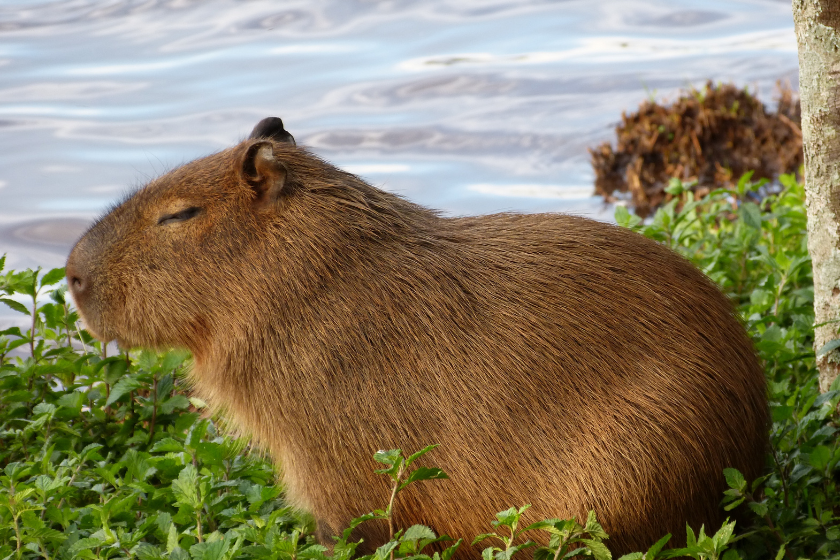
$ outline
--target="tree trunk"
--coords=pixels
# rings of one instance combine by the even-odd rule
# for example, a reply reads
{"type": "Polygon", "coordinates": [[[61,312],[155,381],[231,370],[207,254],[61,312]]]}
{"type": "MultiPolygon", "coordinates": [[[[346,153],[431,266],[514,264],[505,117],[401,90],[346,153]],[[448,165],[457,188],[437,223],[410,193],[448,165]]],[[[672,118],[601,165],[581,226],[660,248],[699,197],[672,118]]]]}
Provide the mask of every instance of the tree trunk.
{"type": "MultiPolygon", "coordinates": [[[[808,218],[808,247],[813,261],[815,319],[817,326],[815,333],[815,348],[819,349],[828,341],[837,338],[840,315],[840,0],[793,0],[793,13],[799,53],[799,82],[802,112],[802,124],[805,170],[805,187],[808,218]]],[[[827,391],[840,372],[840,354],[835,351],[818,358],[821,391],[827,391]]]]}

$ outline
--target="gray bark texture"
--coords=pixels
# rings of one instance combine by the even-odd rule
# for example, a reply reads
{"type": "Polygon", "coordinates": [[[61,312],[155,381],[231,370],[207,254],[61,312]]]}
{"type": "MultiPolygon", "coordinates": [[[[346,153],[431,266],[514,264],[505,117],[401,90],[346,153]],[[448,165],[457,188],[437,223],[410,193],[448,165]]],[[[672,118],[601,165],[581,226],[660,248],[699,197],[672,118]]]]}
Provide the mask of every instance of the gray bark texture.
{"type": "MultiPolygon", "coordinates": [[[[799,79],[802,113],[802,126],[805,168],[805,185],[808,220],[808,247],[813,261],[815,318],[816,324],[815,349],[837,337],[840,314],[840,0],[793,0],[793,13],[799,53],[799,79]]],[[[836,351],[819,358],[817,363],[820,373],[820,389],[826,392],[840,372],[840,354],[836,351]]]]}

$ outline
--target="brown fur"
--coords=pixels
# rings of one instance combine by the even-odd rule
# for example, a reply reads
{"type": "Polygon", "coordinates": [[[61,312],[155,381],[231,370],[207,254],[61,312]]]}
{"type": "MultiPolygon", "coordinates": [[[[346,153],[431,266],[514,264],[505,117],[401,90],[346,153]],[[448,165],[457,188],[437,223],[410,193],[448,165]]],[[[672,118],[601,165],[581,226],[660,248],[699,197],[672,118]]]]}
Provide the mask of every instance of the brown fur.
{"type": "MultiPolygon", "coordinates": [[[[526,522],[549,517],[584,519],[593,508],[611,536],[608,543],[615,554],[645,548],[667,532],[685,535],[685,524],[719,526],[724,467],[737,467],[750,479],[762,470],[768,422],[764,377],[750,341],[725,298],[707,278],[674,252],[627,230],[577,217],[549,214],[448,218],[375,188],[290,144],[251,138],[230,149],[186,165],[150,183],[95,224],[79,242],[68,260],[68,279],[88,328],[104,340],[116,339],[122,346],[185,347],[193,351],[195,390],[269,450],[281,467],[289,501],[316,514],[322,535],[337,533],[354,517],[387,504],[387,479],[374,473],[373,452],[398,447],[410,453],[430,443],[442,444],[427,460],[447,471],[452,480],[414,484],[397,504],[397,524],[425,523],[438,532],[469,539],[488,530],[495,511],[530,503],[526,522]],[[267,200],[254,150],[267,144],[276,159],[280,190],[267,200]],[[159,226],[160,218],[188,207],[201,208],[196,218],[159,226]]],[[[366,523],[357,532],[371,545],[380,544],[388,529],[382,523],[366,523]]],[[[460,557],[477,557],[477,551],[463,545],[460,557]]]]}

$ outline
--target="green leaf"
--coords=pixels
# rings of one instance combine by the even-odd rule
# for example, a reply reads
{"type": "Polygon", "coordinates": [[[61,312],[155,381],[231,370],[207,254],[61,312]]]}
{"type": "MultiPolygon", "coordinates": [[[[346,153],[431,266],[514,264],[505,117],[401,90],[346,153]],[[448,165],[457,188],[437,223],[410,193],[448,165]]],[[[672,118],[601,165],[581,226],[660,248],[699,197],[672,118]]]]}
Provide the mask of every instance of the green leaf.
{"type": "Polygon", "coordinates": [[[172,350],[167,352],[163,358],[161,365],[161,369],[165,371],[170,371],[175,369],[182,365],[185,360],[191,355],[187,350],[172,350]]]}
{"type": "Polygon", "coordinates": [[[790,483],[796,483],[804,477],[809,474],[813,472],[813,468],[808,464],[803,464],[801,463],[796,465],[791,472],[790,477],[790,483]]]}
{"type": "Polygon", "coordinates": [[[188,398],[190,404],[197,409],[202,409],[207,407],[207,406],[206,402],[199,398],[195,397],[189,397],[189,400],[188,398]]]}
{"type": "MultiPolygon", "coordinates": [[[[686,536],[687,547],[691,548],[692,547],[696,546],[697,542],[696,536],[690,525],[686,524],[686,530],[687,538],[686,536]]],[[[701,529],[701,535],[703,534],[702,527],[701,529]]]]}
{"type": "Polygon", "coordinates": [[[175,452],[180,452],[184,451],[184,445],[180,442],[172,438],[165,438],[156,442],[151,449],[152,452],[160,452],[164,453],[175,452]]]}
{"type": "Polygon", "coordinates": [[[195,544],[190,549],[190,554],[194,560],[224,560],[225,554],[229,547],[229,541],[225,539],[195,544]]]}
{"type": "Polygon", "coordinates": [[[493,522],[497,525],[510,526],[517,522],[519,518],[520,514],[515,507],[512,507],[507,510],[500,512],[496,514],[497,521],[493,522]]]}
{"type": "Polygon", "coordinates": [[[135,551],[136,557],[140,560],[166,560],[167,556],[162,553],[157,547],[147,543],[141,543],[135,551]]]}
{"type": "Polygon", "coordinates": [[[737,469],[731,468],[726,468],[723,472],[727,483],[729,487],[737,490],[742,491],[746,488],[746,481],[743,475],[737,469]]]}
{"type": "Polygon", "coordinates": [[[122,464],[112,464],[110,463],[105,466],[96,468],[92,471],[97,474],[114,487],[117,488],[121,485],[121,482],[117,480],[115,475],[122,468],[122,464]]]}
{"type": "Polygon", "coordinates": [[[31,510],[24,511],[21,517],[24,527],[32,531],[44,528],[45,526],[44,522],[31,510]]]}
{"type": "Polygon", "coordinates": [[[410,527],[406,530],[402,537],[403,540],[414,540],[414,541],[422,539],[436,539],[436,534],[429,527],[417,524],[410,527]]]}
{"type": "Polygon", "coordinates": [[[583,527],[576,522],[575,518],[565,520],[553,519],[546,520],[532,524],[525,529],[526,531],[535,530],[543,530],[548,532],[553,535],[561,536],[565,533],[569,534],[574,533],[578,533],[583,531],[583,527]]]}
{"type": "Polygon", "coordinates": [[[6,346],[5,351],[8,352],[16,348],[24,345],[28,343],[29,341],[25,339],[21,339],[13,341],[6,346]]]}
{"type": "Polygon", "coordinates": [[[783,337],[783,333],[781,328],[777,325],[772,325],[765,330],[761,337],[762,341],[769,342],[781,342],[783,337]]]}
{"type": "Polygon", "coordinates": [[[179,536],[176,526],[173,522],[169,527],[167,535],[167,541],[166,548],[167,552],[171,554],[179,545],[178,535],[179,536]]]}
{"type": "Polygon", "coordinates": [[[757,516],[764,517],[768,512],[768,507],[766,503],[760,502],[749,502],[748,506],[757,516]]]}
{"type": "Polygon", "coordinates": [[[608,538],[607,533],[603,529],[603,528],[597,521],[596,515],[594,510],[589,510],[586,523],[584,527],[584,531],[588,533],[593,537],[598,537],[602,539],[608,538]]]}
{"type": "Polygon", "coordinates": [[[49,271],[41,278],[39,286],[42,287],[56,284],[66,277],[65,268],[57,268],[49,271]]]}
{"type": "Polygon", "coordinates": [[[45,494],[61,486],[63,480],[69,480],[69,478],[63,479],[54,479],[47,475],[40,475],[36,477],[34,484],[35,488],[41,491],[42,494],[45,494]]]}
{"type": "Polygon", "coordinates": [[[192,413],[182,413],[175,419],[174,426],[175,431],[178,432],[190,431],[196,424],[200,422],[200,415],[194,412],[192,413]]]}
{"type": "Polygon", "coordinates": [[[537,545],[532,541],[526,541],[526,542],[513,546],[505,550],[505,558],[511,558],[515,554],[522,550],[537,545]]]}
{"type": "Polygon", "coordinates": [[[440,479],[447,479],[449,478],[447,474],[439,468],[419,467],[411,473],[404,483],[399,487],[402,488],[413,482],[425,480],[440,479]]]}
{"type": "Polygon", "coordinates": [[[463,542],[463,539],[459,538],[454,544],[444,550],[441,554],[441,560],[449,560],[453,557],[457,550],[463,542]]]}
{"type": "Polygon", "coordinates": [[[49,294],[50,299],[59,305],[63,306],[67,303],[66,296],[68,290],[66,285],[62,285],[57,288],[51,291],[49,294]]]}
{"type": "Polygon", "coordinates": [[[401,450],[397,449],[393,449],[391,450],[381,450],[377,451],[374,455],[374,459],[378,462],[392,467],[398,462],[401,456],[401,450]]]}
{"type": "Polygon", "coordinates": [[[725,511],[731,511],[740,505],[745,501],[745,498],[741,497],[743,498],[737,499],[727,504],[724,508],[725,511]]]}
{"type": "Polygon", "coordinates": [[[374,556],[374,560],[385,560],[389,558],[392,551],[394,551],[399,545],[399,541],[391,541],[376,549],[374,556]]]}
{"type": "Polygon", "coordinates": [[[825,470],[832,458],[833,452],[828,446],[821,445],[814,448],[811,452],[807,454],[807,460],[814,469],[821,472],[825,470]]]}
{"type": "Polygon", "coordinates": [[[28,316],[32,315],[27,307],[20,303],[14,300],[7,298],[0,298],[0,302],[5,304],[14,310],[22,313],[28,316]]]}
{"type": "Polygon", "coordinates": [[[101,546],[105,541],[105,539],[93,537],[80,539],[68,548],[68,554],[72,556],[84,550],[95,548],[101,546]]]}
{"type": "Polygon", "coordinates": [[[62,395],[56,402],[60,408],[80,409],[85,403],[85,395],[80,391],[76,391],[62,395]]]}
{"type": "Polygon", "coordinates": [[[740,560],[741,557],[738,551],[734,549],[729,549],[724,552],[722,556],[722,560],[740,560]]]}
{"type": "Polygon", "coordinates": [[[472,542],[471,545],[475,545],[480,542],[489,538],[499,538],[497,534],[495,533],[483,533],[485,534],[480,534],[475,537],[472,542]]]}
{"type": "Polygon", "coordinates": [[[140,369],[147,372],[153,372],[158,361],[158,357],[156,353],[150,350],[144,349],[140,353],[135,362],[140,369]]]}
{"type": "Polygon", "coordinates": [[[197,458],[206,465],[222,465],[224,458],[224,450],[222,446],[216,443],[210,442],[200,442],[195,447],[197,458]]]}
{"type": "Polygon", "coordinates": [[[11,327],[7,329],[0,330],[0,336],[5,336],[10,335],[18,337],[23,337],[25,336],[21,331],[19,327],[11,327]]]}
{"type": "Polygon", "coordinates": [[[668,533],[654,544],[648,550],[645,554],[645,560],[654,560],[660,552],[670,540],[672,535],[668,533]]]}
{"type": "Polygon", "coordinates": [[[178,394],[166,400],[160,405],[160,409],[163,414],[170,414],[177,409],[188,409],[191,402],[183,395],[178,394]]]}
{"type": "Polygon", "coordinates": [[[125,395],[144,386],[144,384],[135,377],[122,377],[112,388],[109,396],[104,406],[109,406],[111,405],[125,395]]]}
{"type": "Polygon", "coordinates": [[[82,462],[86,461],[85,460],[99,449],[100,449],[104,446],[99,443],[90,443],[84,447],[82,451],[79,455],[82,462]]]}
{"type": "Polygon", "coordinates": [[[795,409],[793,406],[775,405],[771,405],[771,414],[773,422],[777,423],[781,423],[791,419],[795,409]]]}
{"type": "Polygon", "coordinates": [[[730,541],[734,532],[735,522],[728,522],[728,518],[718,531],[711,537],[716,551],[721,551],[730,541]]]}
{"type": "Polygon", "coordinates": [[[103,379],[106,383],[113,386],[121,379],[127,375],[128,365],[122,356],[113,356],[101,361],[98,365],[100,368],[104,367],[105,373],[103,379]]]}
{"type": "Polygon", "coordinates": [[[31,402],[34,396],[32,392],[24,390],[14,391],[4,394],[5,395],[0,394],[0,395],[6,403],[18,402],[22,402],[26,403],[31,402]]]}
{"type": "Polygon", "coordinates": [[[674,177],[670,178],[668,186],[664,189],[666,193],[673,195],[677,195],[681,194],[686,190],[682,182],[679,178],[674,177]]]}
{"type": "Polygon", "coordinates": [[[388,468],[374,470],[378,474],[387,474],[393,481],[397,481],[401,469],[404,465],[404,460],[400,449],[396,449],[394,450],[377,451],[374,455],[374,459],[379,462],[388,466],[388,468]]]}
{"type": "Polygon", "coordinates": [[[62,526],[66,529],[69,524],[79,516],[79,509],[74,510],[70,508],[63,508],[59,509],[53,506],[48,506],[45,512],[45,517],[51,521],[62,526]]]}
{"type": "Polygon", "coordinates": [[[173,481],[171,487],[176,499],[178,503],[192,507],[194,509],[200,508],[201,504],[198,493],[198,473],[196,469],[192,464],[188,464],[183,468],[179,474],[178,479],[173,481]]]}
{"type": "Polygon", "coordinates": [[[27,531],[27,537],[32,540],[42,540],[51,541],[55,543],[62,543],[68,538],[65,534],[57,530],[45,527],[41,527],[31,531],[27,531]]]}
{"type": "Polygon", "coordinates": [[[207,432],[209,425],[209,420],[203,419],[194,424],[190,429],[186,439],[186,445],[195,448],[202,440],[207,432]]]}
{"type": "Polygon", "coordinates": [[[415,460],[424,455],[430,451],[438,447],[440,444],[434,444],[426,447],[414,453],[407,458],[405,464],[406,467],[410,466],[415,460]]]}
{"type": "Polygon", "coordinates": [[[596,560],[612,560],[612,556],[608,548],[600,540],[590,539],[581,539],[582,544],[583,543],[591,550],[592,554],[596,560]]]}
{"type": "Polygon", "coordinates": [[[741,204],[740,211],[740,216],[744,223],[749,226],[756,229],[761,229],[761,225],[762,217],[760,208],[754,202],[745,202],[741,204]]]}
{"type": "Polygon", "coordinates": [[[751,178],[754,173],[753,169],[744,173],[739,179],[736,186],[736,191],[741,197],[746,193],[747,187],[750,183],[751,178]]]}
{"type": "MultiPolygon", "coordinates": [[[[18,462],[12,462],[7,464],[4,468],[4,473],[14,482],[25,476],[29,474],[30,469],[26,467],[22,464],[18,462]]],[[[20,493],[16,494],[19,498],[20,493]]]]}
{"type": "Polygon", "coordinates": [[[826,393],[819,395],[814,401],[813,405],[815,408],[828,404],[832,407],[829,402],[840,394],[837,390],[833,390],[826,393]]]}
{"type": "Polygon", "coordinates": [[[816,357],[820,357],[839,348],[840,348],[840,339],[833,339],[822,346],[816,353],[816,357]]]}
{"type": "Polygon", "coordinates": [[[621,227],[628,228],[633,228],[639,225],[643,221],[640,217],[630,213],[624,205],[616,205],[614,213],[615,222],[621,227]]]}

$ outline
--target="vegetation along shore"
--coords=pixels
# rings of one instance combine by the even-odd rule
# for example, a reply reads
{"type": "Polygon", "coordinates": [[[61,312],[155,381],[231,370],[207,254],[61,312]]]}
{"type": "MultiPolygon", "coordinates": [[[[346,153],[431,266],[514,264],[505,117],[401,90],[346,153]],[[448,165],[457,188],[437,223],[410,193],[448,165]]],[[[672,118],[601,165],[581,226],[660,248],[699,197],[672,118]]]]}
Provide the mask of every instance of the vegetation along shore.
{"type": "MultiPolygon", "coordinates": [[[[190,399],[182,373],[191,358],[178,352],[106,355],[101,344],[79,328],[76,315],[58,284],[64,270],[5,271],[0,278],[3,302],[31,318],[32,329],[8,328],[0,338],[0,558],[311,558],[351,556],[355,547],[346,531],[331,552],[311,539],[312,522],[285,505],[268,461],[244,442],[222,435],[198,399],[190,399]],[[9,357],[15,347],[25,351],[26,357],[9,357]]],[[[653,547],[645,558],[685,555],[697,558],[825,558],[839,554],[840,530],[835,472],[840,456],[835,436],[839,392],[819,393],[812,346],[812,280],[805,240],[804,187],[791,175],[781,176],[782,191],[755,203],[752,196],[765,185],[744,175],[733,190],[717,189],[698,199],[677,179],[667,186],[671,198],[647,223],[618,206],[616,221],[682,253],[699,267],[733,299],[755,342],[766,369],[773,421],[766,476],[746,482],[735,470],[724,473],[730,488],[722,499],[736,520],[688,537],[686,550],[653,547]]],[[[575,554],[607,559],[609,541],[595,519],[552,520],[527,528],[516,525],[522,504],[513,504],[495,520],[488,519],[487,556],[501,558],[518,555],[559,558],[575,554]],[[550,547],[518,552],[540,530],[552,534],[550,547]],[[511,530],[521,539],[509,540],[511,530]]],[[[375,552],[375,557],[414,557],[439,536],[418,526],[394,529],[392,542],[375,552]]],[[[378,454],[384,477],[399,478],[394,489],[412,478],[412,467],[401,462],[417,449],[378,454]]],[[[400,506],[399,491],[393,501],[367,517],[387,517],[400,506]]],[[[431,473],[422,469],[410,484],[440,484],[436,480],[420,481],[431,473]]],[[[426,457],[434,464],[434,449],[426,457]]]]}

